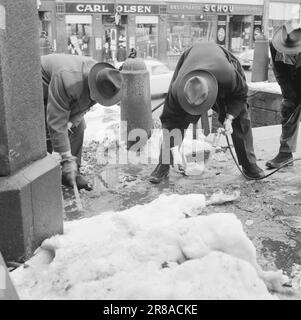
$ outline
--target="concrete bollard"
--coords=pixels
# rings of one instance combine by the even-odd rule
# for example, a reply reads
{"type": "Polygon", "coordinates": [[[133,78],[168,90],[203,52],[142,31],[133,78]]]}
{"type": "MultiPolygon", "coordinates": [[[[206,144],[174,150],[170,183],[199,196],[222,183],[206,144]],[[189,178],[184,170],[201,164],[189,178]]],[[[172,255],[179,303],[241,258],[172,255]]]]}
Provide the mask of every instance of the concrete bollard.
{"type": "Polygon", "coordinates": [[[259,82],[268,80],[269,57],[269,40],[267,39],[263,36],[258,36],[255,41],[254,55],[253,59],[253,63],[251,81],[254,82],[259,82]]]}
{"type": "Polygon", "coordinates": [[[134,58],[136,59],[129,58],[124,63],[121,73],[123,80],[122,86],[121,109],[121,120],[123,124],[126,120],[126,128],[121,128],[121,140],[126,143],[128,149],[139,141],[135,135],[143,132],[145,133],[140,137],[139,147],[143,146],[151,135],[151,131],[153,123],[152,120],[151,103],[150,86],[149,73],[142,58],[134,58]],[[141,130],[136,130],[134,129],[143,129],[141,130]]]}

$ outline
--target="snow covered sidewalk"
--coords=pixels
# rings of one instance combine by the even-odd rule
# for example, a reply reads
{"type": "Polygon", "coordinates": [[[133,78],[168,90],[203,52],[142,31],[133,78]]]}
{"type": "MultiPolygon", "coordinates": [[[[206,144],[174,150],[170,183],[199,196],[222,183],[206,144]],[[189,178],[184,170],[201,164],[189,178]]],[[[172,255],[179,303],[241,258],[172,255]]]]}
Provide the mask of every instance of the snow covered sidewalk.
{"type": "Polygon", "coordinates": [[[200,215],[205,206],[205,197],[200,194],[191,194],[187,195],[163,195],[148,204],[136,206],[120,212],[109,212],[93,217],[65,223],[65,234],[44,241],[37,256],[28,261],[28,267],[15,270],[11,275],[21,298],[26,299],[273,299],[278,298],[268,291],[268,287],[277,290],[286,279],[281,272],[263,272],[257,264],[255,248],[244,232],[240,221],[233,214],[219,213],[206,216],[200,215]]]}

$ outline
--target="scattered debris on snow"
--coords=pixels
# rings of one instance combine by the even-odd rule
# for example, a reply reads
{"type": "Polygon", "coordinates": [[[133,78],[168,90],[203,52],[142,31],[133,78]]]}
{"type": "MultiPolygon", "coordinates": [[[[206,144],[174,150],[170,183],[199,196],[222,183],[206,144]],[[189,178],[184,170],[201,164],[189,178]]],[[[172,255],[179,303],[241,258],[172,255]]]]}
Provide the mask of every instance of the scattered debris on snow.
{"type": "Polygon", "coordinates": [[[17,268],[11,275],[22,299],[277,299],[276,295],[271,294],[267,289],[280,290],[282,284],[288,280],[281,272],[263,272],[256,262],[256,249],[245,233],[241,223],[234,214],[221,213],[202,216],[200,215],[206,204],[205,196],[200,194],[173,195],[162,195],[151,203],[136,206],[120,212],[109,212],[93,217],[65,223],[65,234],[55,236],[44,241],[39,250],[39,258],[35,257],[27,262],[28,268],[17,268]]]}
{"type": "Polygon", "coordinates": [[[248,226],[250,226],[254,224],[254,221],[251,219],[249,219],[244,223],[248,226]]]}
{"type": "Polygon", "coordinates": [[[222,190],[218,190],[220,191],[213,193],[209,200],[206,201],[206,205],[219,205],[224,204],[229,202],[233,202],[239,199],[240,195],[240,191],[238,190],[234,190],[232,194],[225,194],[222,190]]]}

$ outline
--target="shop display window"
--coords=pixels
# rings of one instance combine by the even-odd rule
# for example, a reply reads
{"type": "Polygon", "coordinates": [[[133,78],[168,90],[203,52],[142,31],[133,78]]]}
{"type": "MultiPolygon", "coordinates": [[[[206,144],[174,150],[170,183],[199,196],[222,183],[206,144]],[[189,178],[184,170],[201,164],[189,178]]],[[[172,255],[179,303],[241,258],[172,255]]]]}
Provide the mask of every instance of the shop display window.
{"type": "Polygon", "coordinates": [[[68,53],[75,55],[92,56],[91,40],[92,32],[92,17],[87,15],[84,16],[80,16],[79,15],[80,19],[74,16],[66,16],[66,22],[68,41],[68,53]]]}
{"type": "Polygon", "coordinates": [[[204,41],[211,41],[215,39],[216,27],[216,19],[217,19],[215,15],[200,15],[196,16],[192,15],[171,15],[169,18],[167,34],[167,50],[169,55],[178,55],[197,42],[204,41]]]}
{"type": "Polygon", "coordinates": [[[117,61],[120,62],[125,61],[127,54],[127,16],[121,15],[120,19],[118,24],[116,24],[115,16],[109,15],[102,15],[102,21],[104,29],[103,37],[102,42],[102,61],[112,63],[117,61]]]}
{"type": "Polygon", "coordinates": [[[144,58],[158,58],[158,16],[136,16],[136,48],[138,56],[144,58]]]}
{"type": "Polygon", "coordinates": [[[230,39],[230,43],[229,47],[231,51],[235,53],[239,53],[250,47],[252,40],[251,28],[252,24],[252,16],[245,16],[235,15],[237,16],[232,16],[230,20],[230,32],[229,37],[230,39]]]}

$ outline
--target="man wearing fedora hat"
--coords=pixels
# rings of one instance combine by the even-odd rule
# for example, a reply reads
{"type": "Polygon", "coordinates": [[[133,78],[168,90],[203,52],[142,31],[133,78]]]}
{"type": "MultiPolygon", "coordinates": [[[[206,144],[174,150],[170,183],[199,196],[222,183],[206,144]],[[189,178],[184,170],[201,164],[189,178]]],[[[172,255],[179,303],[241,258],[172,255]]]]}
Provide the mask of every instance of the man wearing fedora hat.
{"type": "Polygon", "coordinates": [[[91,187],[88,183],[79,173],[79,169],[81,164],[82,148],[84,136],[85,124],[84,115],[94,104],[99,103],[105,106],[110,106],[117,103],[120,99],[121,93],[121,77],[120,72],[111,65],[103,62],[99,63],[91,58],[64,54],[51,54],[41,57],[44,105],[46,122],[47,150],[51,154],[53,150],[61,155],[62,175],[62,184],[69,186],[73,186],[74,176],[79,189],[84,188],[91,191],[91,187]]]}
{"type": "Polygon", "coordinates": [[[282,133],[280,139],[280,146],[279,151],[276,157],[266,163],[267,168],[277,168],[293,159],[292,153],[296,151],[296,147],[301,111],[301,92],[300,88],[301,80],[301,24],[297,21],[292,20],[285,23],[284,25],[277,29],[270,43],[270,49],[273,66],[273,70],[277,81],[280,86],[283,98],[281,106],[282,123],[282,133]]]}
{"type": "MultiPolygon", "coordinates": [[[[212,42],[202,42],[194,45],[183,53],[176,67],[165,102],[163,112],[160,118],[161,120],[164,133],[169,133],[175,129],[179,129],[183,138],[185,129],[192,123],[196,123],[200,117],[207,116],[207,112],[211,108],[219,113],[219,120],[223,125],[227,134],[232,134],[233,142],[239,162],[245,174],[251,179],[262,177],[264,175],[263,170],[257,166],[253,146],[253,139],[250,118],[247,101],[247,93],[248,89],[244,73],[240,64],[236,58],[229,52],[220,46],[212,42]]],[[[179,141],[167,141],[166,139],[170,140],[170,134],[164,134],[159,163],[151,175],[150,182],[155,183],[161,182],[168,174],[170,166],[173,160],[170,148],[179,143],[179,141]]]]}

